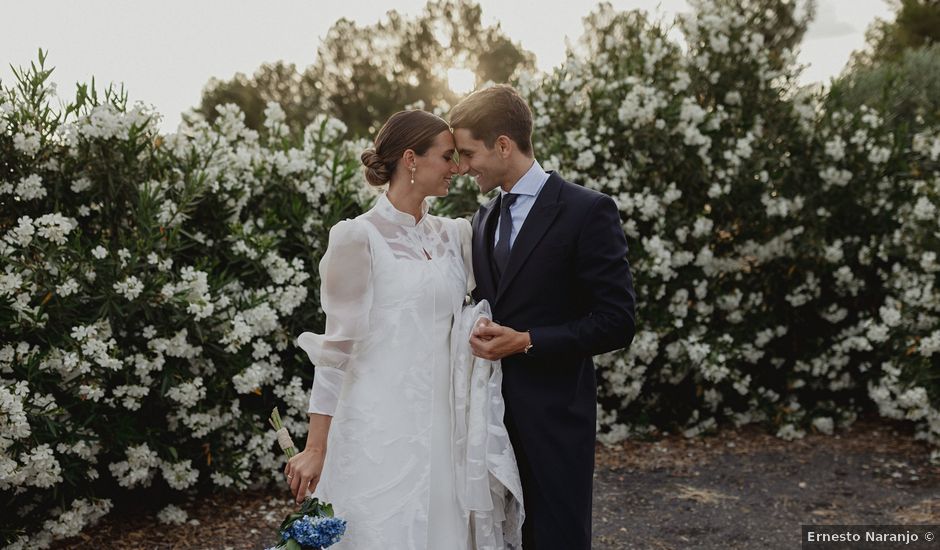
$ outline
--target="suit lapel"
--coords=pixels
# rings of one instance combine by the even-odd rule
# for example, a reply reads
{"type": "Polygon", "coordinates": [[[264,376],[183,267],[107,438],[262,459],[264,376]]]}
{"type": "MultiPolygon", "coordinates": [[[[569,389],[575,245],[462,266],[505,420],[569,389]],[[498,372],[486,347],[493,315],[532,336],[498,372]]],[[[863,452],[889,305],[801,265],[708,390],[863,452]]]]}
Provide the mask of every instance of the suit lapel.
{"type": "Polygon", "coordinates": [[[561,177],[552,171],[549,178],[543,187],[522,226],[512,247],[506,270],[500,279],[494,302],[498,302],[505,291],[556,218],[563,205],[558,199],[561,186],[561,177]]]}
{"type": "Polygon", "coordinates": [[[481,207],[475,219],[477,224],[473,229],[472,263],[476,282],[484,297],[489,297],[491,301],[495,301],[496,288],[495,277],[491,268],[490,256],[492,252],[488,244],[487,235],[491,224],[495,224],[495,218],[493,214],[499,201],[499,195],[481,207]]]}

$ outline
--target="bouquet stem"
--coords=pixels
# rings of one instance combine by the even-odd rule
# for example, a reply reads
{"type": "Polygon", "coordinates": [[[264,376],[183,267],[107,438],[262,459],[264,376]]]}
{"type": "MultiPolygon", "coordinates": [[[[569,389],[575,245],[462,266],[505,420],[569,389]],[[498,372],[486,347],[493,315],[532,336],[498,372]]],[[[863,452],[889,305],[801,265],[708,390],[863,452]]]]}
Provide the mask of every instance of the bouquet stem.
{"type": "Polygon", "coordinates": [[[292,440],[287,430],[283,425],[278,409],[274,407],[271,416],[268,420],[271,425],[275,430],[277,434],[279,445],[284,452],[288,459],[292,458],[297,453],[292,440]]]}

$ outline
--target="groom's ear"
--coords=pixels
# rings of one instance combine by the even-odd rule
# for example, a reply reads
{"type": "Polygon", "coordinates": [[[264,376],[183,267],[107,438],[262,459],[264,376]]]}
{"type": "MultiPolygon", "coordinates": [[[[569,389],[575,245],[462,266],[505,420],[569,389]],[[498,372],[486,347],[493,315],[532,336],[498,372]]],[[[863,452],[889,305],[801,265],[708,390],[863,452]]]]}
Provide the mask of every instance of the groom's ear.
{"type": "Polygon", "coordinates": [[[503,158],[508,158],[515,146],[514,142],[506,135],[501,135],[495,139],[494,147],[498,155],[503,158]]]}

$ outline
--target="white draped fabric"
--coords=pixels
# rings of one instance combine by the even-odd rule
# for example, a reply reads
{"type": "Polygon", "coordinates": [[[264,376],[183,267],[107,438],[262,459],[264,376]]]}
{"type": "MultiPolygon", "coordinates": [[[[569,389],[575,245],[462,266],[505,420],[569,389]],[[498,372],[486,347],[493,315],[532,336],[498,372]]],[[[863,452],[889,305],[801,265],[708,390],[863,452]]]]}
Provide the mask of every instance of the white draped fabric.
{"type": "Polygon", "coordinates": [[[463,509],[470,512],[471,537],[476,549],[521,549],[521,530],[524,519],[522,488],[514,453],[503,419],[505,406],[502,397],[502,372],[500,363],[472,356],[468,341],[473,325],[482,317],[493,319],[489,305],[485,300],[473,307],[467,307],[456,317],[451,340],[452,387],[455,416],[453,435],[457,495],[463,509]]]}
{"type": "MultiPolygon", "coordinates": [[[[468,483],[458,477],[464,456],[455,456],[455,412],[452,374],[455,349],[470,353],[466,335],[461,342],[451,341],[462,315],[465,296],[472,284],[470,253],[471,228],[468,222],[428,215],[426,202],[420,220],[397,210],[383,194],[372,209],[355,219],[341,222],[331,230],[328,248],[320,263],[322,307],[326,315],[325,334],[303,333],[296,340],[316,367],[309,411],[333,416],[324,468],[314,495],[333,504],[337,514],[348,521],[347,533],[336,549],[390,548],[417,549],[510,548],[475,544],[470,524],[472,510],[464,502],[468,483]]],[[[503,406],[500,396],[481,407],[503,406]]],[[[502,410],[496,415],[490,417],[502,423],[502,410]]],[[[492,507],[479,511],[500,515],[492,507]]],[[[490,492],[490,479],[482,479],[490,492]]]]}

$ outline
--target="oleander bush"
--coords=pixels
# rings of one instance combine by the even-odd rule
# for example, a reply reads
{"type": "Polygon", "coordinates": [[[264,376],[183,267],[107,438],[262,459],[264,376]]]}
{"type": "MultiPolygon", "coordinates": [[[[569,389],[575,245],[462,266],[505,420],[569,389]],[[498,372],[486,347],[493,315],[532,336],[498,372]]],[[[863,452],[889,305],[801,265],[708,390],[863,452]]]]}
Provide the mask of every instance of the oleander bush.
{"type": "MultiPolygon", "coordinates": [[[[586,19],[584,37],[555,72],[516,82],[534,108],[536,152],[546,168],[611,195],[621,208],[638,295],[638,332],[630,350],[599,356],[599,436],[605,443],[670,429],[697,436],[725,423],[762,423],[789,439],[811,430],[830,433],[865,410],[912,421],[920,438],[940,444],[940,224],[940,133],[935,113],[886,120],[884,103],[857,105],[798,87],[794,50],[808,21],[793,2],[700,0],[678,25],[685,43],[677,42],[666,25],[639,12],[618,12],[603,4],[586,19]]],[[[195,119],[168,136],[157,132],[158,114],[114,91],[79,85],[74,99],[60,101],[41,59],[0,90],[0,497],[3,503],[2,537],[13,548],[46,547],[56,538],[72,536],[127,497],[170,502],[186,491],[240,489],[280,480],[281,458],[265,420],[278,405],[291,432],[302,435],[312,368],[292,340],[301,330],[321,330],[317,267],[330,226],[367,208],[374,197],[358,169],[362,142],[347,138],[341,121],[319,118],[298,136],[289,132],[278,104],[269,104],[262,132],[248,130],[238,109],[225,105],[211,125],[195,119]]],[[[435,210],[468,216],[482,196],[465,180],[435,210]]],[[[185,522],[185,513],[171,504],[161,514],[162,521],[185,522]]]]}
{"type": "Polygon", "coordinates": [[[129,106],[124,94],[80,86],[76,99],[58,111],[41,57],[39,65],[18,74],[20,80],[2,94],[0,209],[0,426],[0,496],[3,500],[3,536],[10,542],[22,528],[41,529],[27,546],[45,546],[51,538],[77,534],[84,523],[106,513],[111,503],[96,497],[142,488],[178,491],[198,487],[245,487],[270,480],[283,466],[273,449],[266,419],[277,404],[294,434],[303,433],[311,371],[292,339],[303,329],[321,325],[316,267],[332,223],[357,213],[369,199],[359,181],[357,143],[342,141],[343,127],[337,120],[318,120],[296,139],[286,135],[279,107],[269,107],[264,134],[245,129],[240,111],[224,107],[212,126],[196,123],[166,137],[156,131],[157,115],[140,106],[129,106]]]}
{"type": "Polygon", "coordinates": [[[795,3],[776,3],[778,10],[767,10],[768,2],[693,1],[694,13],[677,21],[687,46],[668,39],[669,28],[639,12],[619,13],[604,4],[587,19],[584,37],[562,66],[544,80],[519,83],[527,90],[536,116],[536,149],[549,167],[558,168],[568,178],[611,195],[621,208],[638,294],[638,333],[629,351],[600,357],[599,435],[607,443],[672,426],[690,436],[714,429],[720,421],[765,422],[785,438],[801,437],[807,428],[827,433],[853,420],[860,411],[876,408],[883,416],[916,421],[917,435],[935,445],[940,443],[940,317],[938,212],[940,135],[935,113],[914,113],[908,121],[880,114],[898,104],[896,93],[877,105],[852,105],[797,86],[793,47],[807,24],[795,3]]]}

